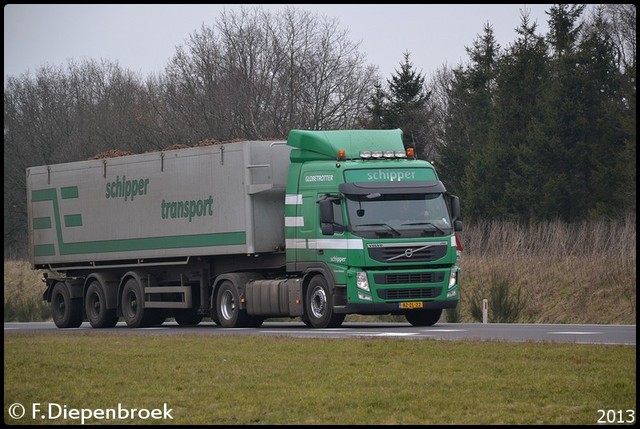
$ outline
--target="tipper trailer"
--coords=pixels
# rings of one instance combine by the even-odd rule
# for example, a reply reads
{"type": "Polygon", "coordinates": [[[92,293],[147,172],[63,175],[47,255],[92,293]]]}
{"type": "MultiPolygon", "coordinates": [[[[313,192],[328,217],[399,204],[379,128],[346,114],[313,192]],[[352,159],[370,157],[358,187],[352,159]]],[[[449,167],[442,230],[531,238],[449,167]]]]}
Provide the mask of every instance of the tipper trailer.
{"type": "Polygon", "coordinates": [[[53,271],[59,275],[42,277],[47,286],[42,298],[51,304],[53,322],[60,328],[78,327],[85,319],[94,328],[111,328],[122,318],[130,328],[158,325],[172,317],[181,325],[196,325],[206,316],[222,327],[260,327],[266,318],[299,317],[311,328],[339,327],[347,314],[402,315],[414,326],[431,326],[438,321],[444,309],[455,308],[459,301],[461,216],[459,198],[448,193],[431,163],[416,159],[411,149],[404,150],[401,130],[291,130],[286,141],[244,141],[26,168],[31,267],[53,271]]]}

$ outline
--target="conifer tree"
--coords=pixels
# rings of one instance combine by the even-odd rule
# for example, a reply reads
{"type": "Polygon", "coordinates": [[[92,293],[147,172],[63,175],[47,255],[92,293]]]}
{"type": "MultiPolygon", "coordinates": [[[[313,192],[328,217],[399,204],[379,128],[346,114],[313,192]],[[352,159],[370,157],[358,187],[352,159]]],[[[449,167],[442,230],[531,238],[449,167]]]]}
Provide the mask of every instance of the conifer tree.
{"type": "Polygon", "coordinates": [[[379,82],[376,86],[369,107],[370,120],[369,125],[375,128],[390,129],[400,128],[403,130],[405,147],[414,147],[421,157],[428,157],[429,140],[429,124],[432,117],[426,106],[431,93],[426,90],[424,76],[415,70],[413,65],[410,61],[410,53],[406,51],[403,55],[404,60],[400,65],[400,70],[396,69],[391,78],[386,80],[386,91],[379,82]]]}
{"type": "MultiPolygon", "coordinates": [[[[492,26],[487,23],[483,30],[483,34],[474,41],[471,48],[465,48],[471,60],[467,67],[460,66],[453,71],[454,78],[447,92],[447,114],[445,118],[445,138],[448,143],[441,151],[441,163],[440,170],[448,189],[455,193],[461,194],[465,174],[473,174],[473,165],[471,160],[475,157],[475,153],[481,154],[489,139],[493,117],[493,99],[496,88],[497,62],[500,57],[500,45],[496,42],[492,26]]],[[[468,199],[474,198],[478,194],[474,194],[464,197],[468,199]]]]}

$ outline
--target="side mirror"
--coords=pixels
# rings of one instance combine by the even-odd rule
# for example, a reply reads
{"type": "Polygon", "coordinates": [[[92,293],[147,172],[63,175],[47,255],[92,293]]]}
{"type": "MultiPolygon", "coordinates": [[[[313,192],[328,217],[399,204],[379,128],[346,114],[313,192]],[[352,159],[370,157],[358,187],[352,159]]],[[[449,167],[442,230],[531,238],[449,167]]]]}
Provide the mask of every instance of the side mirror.
{"type": "Polygon", "coordinates": [[[448,195],[450,200],[451,212],[453,222],[454,230],[457,231],[462,231],[463,229],[460,201],[458,196],[452,195],[448,195]]]}
{"type": "Polygon", "coordinates": [[[334,223],[333,209],[332,205],[333,203],[332,199],[324,197],[326,198],[319,199],[318,201],[320,212],[320,223],[334,223]]]}
{"type": "Polygon", "coordinates": [[[340,198],[332,196],[326,195],[317,200],[319,206],[321,231],[323,235],[334,235],[337,230],[342,231],[343,229],[342,225],[335,224],[333,204],[340,204],[340,198]]]}

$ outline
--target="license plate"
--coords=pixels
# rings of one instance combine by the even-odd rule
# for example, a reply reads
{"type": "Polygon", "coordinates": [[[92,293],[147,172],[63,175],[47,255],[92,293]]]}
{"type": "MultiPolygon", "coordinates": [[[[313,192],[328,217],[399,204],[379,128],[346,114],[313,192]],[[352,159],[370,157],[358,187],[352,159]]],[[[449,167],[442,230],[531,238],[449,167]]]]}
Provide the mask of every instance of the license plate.
{"type": "Polygon", "coordinates": [[[404,309],[420,309],[424,307],[424,303],[422,302],[403,302],[399,303],[399,308],[404,309]]]}

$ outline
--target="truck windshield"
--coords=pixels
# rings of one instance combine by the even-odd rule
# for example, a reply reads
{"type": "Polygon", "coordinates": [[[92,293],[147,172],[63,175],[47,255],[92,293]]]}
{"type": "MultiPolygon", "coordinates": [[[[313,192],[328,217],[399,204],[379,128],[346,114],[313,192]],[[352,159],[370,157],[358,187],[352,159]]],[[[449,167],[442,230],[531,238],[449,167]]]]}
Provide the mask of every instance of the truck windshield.
{"type": "Polygon", "coordinates": [[[448,209],[443,194],[439,193],[431,194],[405,194],[385,195],[378,193],[374,193],[366,195],[347,195],[346,200],[349,228],[354,234],[367,238],[386,236],[401,237],[440,236],[451,234],[453,231],[448,209]]]}

